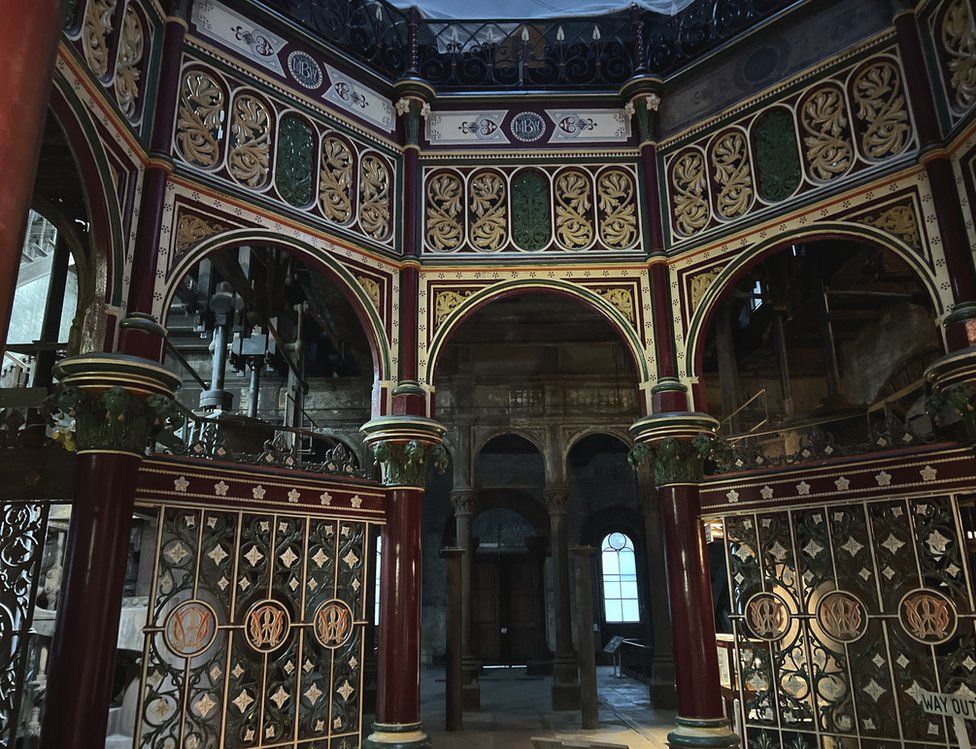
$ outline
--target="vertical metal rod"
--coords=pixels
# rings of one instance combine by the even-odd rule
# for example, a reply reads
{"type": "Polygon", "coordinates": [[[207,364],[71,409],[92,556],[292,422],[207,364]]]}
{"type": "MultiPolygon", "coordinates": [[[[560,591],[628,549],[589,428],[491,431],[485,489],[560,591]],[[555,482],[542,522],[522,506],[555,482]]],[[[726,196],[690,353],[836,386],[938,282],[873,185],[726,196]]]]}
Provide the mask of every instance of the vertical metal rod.
{"type": "Polygon", "coordinates": [[[577,633],[582,729],[600,728],[599,707],[596,676],[595,651],[593,627],[594,621],[593,608],[592,561],[595,548],[588,546],[579,546],[572,550],[577,559],[577,633]]]}
{"type": "Polygon", "coordinates": [[[213,352],[211,381],[213,390],[223,390],[225,379],[225,374],[227,355],[227,325],[217,325],[214,330],[212,339],[214,348],[213,352]]]}
{"type": "Polygon", "coordinates": [[[248,404],[247,415],[252,418],[257,417],[260,388],[260,376],[262,361],[252,357],[251,361],[248,394],[248,404]]]}
{"type": "Polygon", "coordinates": [[[462,632],[461,609],[461,563],[466,550],[456,547],[441,549],[441,557],[446,560],[447,576],[447,618],[445,716],[445,727],[447,731],[463,731],[462,690],[462,632]]]}
{"type": "Polygon", "coordinates": [[[820,308],[820,321],[822,344],[828,390],[828,395],[832,397],[838,395],[840,391],[840,378],[838,362],[830,315],[829,302],[826,288],[822,278],[818,281],[818,287],[816,291],[820,308]]]}
{"type": "Polygon", "coordinates": [[[780,374],[780,379],[783,402],[784,416],[793,416],[794,408],[790,377],[790,373],[786,341],[783,311],[776,309],[774,313],[774,334],[780,374]]]}

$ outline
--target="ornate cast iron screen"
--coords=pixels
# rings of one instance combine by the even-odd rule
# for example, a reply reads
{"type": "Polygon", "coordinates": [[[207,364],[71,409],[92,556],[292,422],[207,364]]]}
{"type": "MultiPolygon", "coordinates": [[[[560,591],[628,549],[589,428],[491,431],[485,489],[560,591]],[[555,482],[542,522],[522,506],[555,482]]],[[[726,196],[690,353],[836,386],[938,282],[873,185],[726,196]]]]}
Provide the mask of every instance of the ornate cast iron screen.
{"type": "Polygon", "coordinates": [[[360,746],[367,579],[367,548],[371,525],[383,521],[383,490],[365,481],[320,481],[307,474],[225,470],[199,461],[155,462],[143,470],[138,506],[155,516],[158,532],[148,608],[136,747],[192,747],[196,749],[294,747],[349,749],[360,746]]]}
{"type": "MultiPolygon", "coordinates": [[[[849,501],[822,501],[773,510],[726,511],[721,514],[728,567],[738,693],[747,747],[781,747],[882,746],[891,742],[904,746],[945,746],[956,743],[952,729],[943,718],[925,713],[920,704],[922,691],[976,694],[976,640],[973,585],[957,494],[866,498],[849,501]]],[[[817,480],[844,492],[858,493],[856,483],[872,483],[875,495],[904,471],[869,466],[847,473],[819,473],[817,480]]],[[[943,460],[910,468],[917,479],[935,481],[943,460]]],[[[804,476],[781,474],[807,494],[816,486],[804,476]]],[[[771,496],[774,483],[752,476],[747,485],[771,496]]],[[[727,496],[734,502],[739,492],[734,486],[727,496]]]]}

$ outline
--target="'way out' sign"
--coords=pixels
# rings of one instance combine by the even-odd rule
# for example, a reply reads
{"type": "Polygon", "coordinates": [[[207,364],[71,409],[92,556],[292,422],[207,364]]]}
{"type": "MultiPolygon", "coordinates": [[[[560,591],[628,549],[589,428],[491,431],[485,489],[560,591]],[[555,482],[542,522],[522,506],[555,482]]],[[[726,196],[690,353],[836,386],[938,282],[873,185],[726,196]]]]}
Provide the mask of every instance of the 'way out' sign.
{"type": "Polygon", "coordinates": [[[923,692],[921,696],[921,705],[924,711],[928,713],[946,716],[952,718],[957,739],[960,749],[971,749],[964,720],[976,720],[976,698],[959,695],[923,692]]]}

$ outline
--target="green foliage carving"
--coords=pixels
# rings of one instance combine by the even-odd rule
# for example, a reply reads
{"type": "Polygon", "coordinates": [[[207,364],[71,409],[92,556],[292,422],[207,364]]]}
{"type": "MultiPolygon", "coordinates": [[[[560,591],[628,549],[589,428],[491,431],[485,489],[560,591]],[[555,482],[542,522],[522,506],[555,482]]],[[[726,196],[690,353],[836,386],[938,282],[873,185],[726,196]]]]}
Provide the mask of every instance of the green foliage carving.
{"type": "Polygon", "coordinates": [[[423,487],[426,477],[427,465],[429,461],[439,473],[443,473],[448,466],[448,455],[442,445],[425,444],[417,440],[405,442],[385,441],[375,444],[372,449],[374,459],[381,465],[383,483],[388,486],[402,486],[423,487]]]}
{"type": "Polygon", "coordinates": [[[87,390],[65,385],[59,393],[58,404],[61,410],[75,418],[75,435],[74,440],[77,450],[115,450],[140,454],[145,452],[149,438],[159,430],[172,431],[182,423],[182,417],[172,399],[157,395],[144,396],[117,386],[101,391],[87,390]]]}
{"type": "Polygon", "coordinates": [[[655,444],[640,443],[631,450],[628,459],[635,466],[649,460],[655,476],[655,482],[659,485],[675,483],[695,483],[703,480],[705,461],[711,459],[721,462],[728,452],[727,446],[718,439],[702,435],[687,439],[666,438],[655,444]]]}
{"type": "Polygon", "coordinates": [[[779,106],[767,111],[759,117],[753,128],[753,137],[759,196],[768,202],[776,202],[786,199],[795,191],[801,179],[801,167],[792,114],[779,106]]]}
{"type": "Polygon", "coordinates": [[[297,207],[307,206],[313,199],[314,152],[312,128],[305,122],[294,115],[287,115],[281,118],[276,158],[276,169],[275,184],[282,198],[289,203],[297,207]]]}
{"type": "Polygon", "coordinates": [[[548,180],[541,173],[531,170],[524,170],[517,175],[512,184],[512,220],[514,241],[522,250],[533,251],[543,250],[548,244],[550,239],[550,204],[548,180]]]}

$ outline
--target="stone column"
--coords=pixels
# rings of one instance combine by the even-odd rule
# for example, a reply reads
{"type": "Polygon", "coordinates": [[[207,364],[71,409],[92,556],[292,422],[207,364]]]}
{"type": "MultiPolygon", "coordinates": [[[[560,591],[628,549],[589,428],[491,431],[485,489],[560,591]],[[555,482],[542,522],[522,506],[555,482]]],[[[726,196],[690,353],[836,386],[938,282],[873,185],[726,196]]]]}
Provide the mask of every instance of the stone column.
{"type": "Polygon", "coordinates": [[[91,354],[63,359],[55,369],[61,381],[60,407],[75,417],[75,441],[78,453],[72,509],[54,639],[52,644],[42,739],[44,749],[87,749],[104,746],[113,685],[116,650],[138,469],[152,431],[160,426],[173,426],[174,411],[171,397],[180,380],[172,373],[149,361],[109,354],[91,354]]]}
{"type": "Polygon", "coordinates": [[[441,549],[441,557],[446,560],[447,574],[447,607],[446,618],[447,622],[446,653],[445,727],[447,731],[463,731],[462,681],[461,626],[461,561],[466,552],[462,549],[453,547],[441,549]]]}
{"type": "Polygon", "coordinates": [[[5,22],[0,30],[0,46],[3,50],[4,63],[0,68],[0,99],[7,104],[0,113],[0,164],[3,170],[3,180],[0,186],[0,278],[3,282],[0,292],[0,344],[5,344],[16,286],[28,212],[31,206],[36,168],[43,135],[52,72],[61,26],[61,0],[4,0],[5,22]]]}
{"type": "Polygon", "coordinates": [[[364,439],[381,467],[383,483],[389,488],[387,522],[383,532],[382,552],[376,720],[364,745],[374,749],[404,747],[415,749],[429,746],[429,738],[422,728],[420,718],[420,632],[422,557],[422,511],[427,464],[432,461],[439,470],[445,470],[449,461],[441,443],[445,429],[432,420],[422,417],[385,416],[374,419],[362,427],[364,439]]]}
{"type": "Polygon", "coordinates": [[[460,487],[451,491],[451,500],[453,505],[456,528],[456,546],[464,551],[461,559],[460,586],[461,604],[461,646],[462,662],[463,706],[465,710],[478,711],[480,707],[480,684],[478,678],[480,663],[473,653],[471,605],[472,577],[474,550],[472,534],[472,526],[475,491],[469,487],[460,487]]]}
{"type": "Polygon", "coordinates": [[[566,514],[569,495],[566,485],[545,488],[545,499],[550,521],[550,554],[553,561],[556,648],[553,664],[552,706],[554,710],[574,710],[579,708],[579,686],[576,661],[573,649],[566,514]]]}
{"type": "Polygon", "coordinates": [[[667,571],[664,549],[664,537],[661,525],[658,493],[653,483],[653,476],[645,463],[638,469],[638,496],[643,515],[646,546],[646,556],[650,598],[650,627],[654,646],[649,687],[651,705],[656,708],[673,710],[676,706],[675,681],[675,668],[673,655],[671,614],[668,596],[667,571]]]}
{"type": "Polygon", "coordinates": [[[630,428],[637,443],[631,457],[634,462],[650,461],[658,487],[665,535],[673,634],[678,709],[677,726],[668,736],[669,745],[716,749],[737,745],[739,741],[724,715],[719,677],[712,595],[704,534],[699,511],[699,486],[703,478],[704,461],[712,453],[717,422],[703,413],[657,413],[640,420],[630,428]]]}
{"type": "Polygon", "coordinates": [[[577,639],[579,654],[579,671],[581,714],[581,728],[586,729],[595,729],[600,727],[595,657],[592,571],[594,548],[589,546],[580,546],[572,550],[577,559],[577,573],[576,582],[578,615],[577,639]]]}

